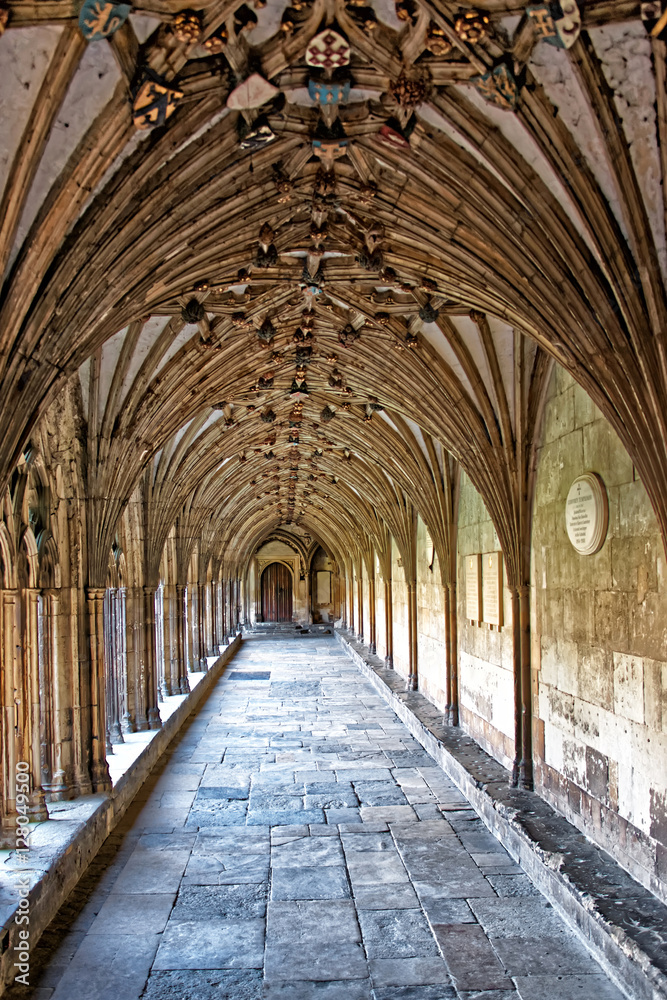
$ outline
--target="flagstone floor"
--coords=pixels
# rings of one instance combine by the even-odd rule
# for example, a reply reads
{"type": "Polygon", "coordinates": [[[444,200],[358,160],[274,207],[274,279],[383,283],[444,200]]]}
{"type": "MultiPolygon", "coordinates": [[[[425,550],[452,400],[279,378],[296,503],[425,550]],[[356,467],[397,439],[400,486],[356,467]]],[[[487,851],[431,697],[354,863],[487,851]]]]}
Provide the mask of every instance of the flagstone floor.
{"type": "Polygon", "coordinates": [[[622,1000],[622,995],[481,822],[463,797],[356,669],[332,637],[247,640],[197,717],[171,751],[45,935],[37,957],[40,981],[32,994],[11,990],[9,997],[30,996],[38,1000],[343,1000],[622,1000]]]}

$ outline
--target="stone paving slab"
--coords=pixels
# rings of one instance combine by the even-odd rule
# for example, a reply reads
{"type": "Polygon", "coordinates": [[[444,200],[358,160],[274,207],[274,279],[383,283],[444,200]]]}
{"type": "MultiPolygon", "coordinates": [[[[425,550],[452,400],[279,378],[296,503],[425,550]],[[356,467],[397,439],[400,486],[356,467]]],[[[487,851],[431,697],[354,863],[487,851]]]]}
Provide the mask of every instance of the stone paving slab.
{"type": "Polygon", "coordinates": [[[622,996],[484,825],[458,790],[362,677],[332,637],[247,640],[197,718],[164,761],[99,862],[97,880],[60,936],[56,931],[34,1000],[215,1000],[544,1000],[621,1000],[622,996]],[[125,936],[113,932],[129,926],[137,933],[124,966],[121,959],[125,936]]]}

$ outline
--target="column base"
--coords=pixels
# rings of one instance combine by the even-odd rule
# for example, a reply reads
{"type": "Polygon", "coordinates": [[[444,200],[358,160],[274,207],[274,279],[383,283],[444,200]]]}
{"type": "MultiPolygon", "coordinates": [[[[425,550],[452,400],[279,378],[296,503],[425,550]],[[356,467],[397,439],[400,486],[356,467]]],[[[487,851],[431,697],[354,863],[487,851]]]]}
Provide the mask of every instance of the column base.
{"type": "Polygon", "coordinates": [[[53,776],[51,782],[43,782],[42,786],[48,801],[56,802],[59,801],[68,801],[72,799],[76,796],[76,790],[72,785],[68,783],[65,771],[59,770],[53,776]]]}
{"type": "Polygon", "coordinates": [[[191,690],[190,688],[189,681],[187,675],[185,675],[180,678],[179,685],[179,694],[189,694],[191,690]]]}
{"type": "Polygon", "coordinates": [[[389,669],[393,669],[393,659],[391,655],[386,655],[384,663],[385,663],[385,667],[389,669]]]}
{"type": "Polygon", "coordinates": [[[108,768],[107,760],[103,760],[93,764],[92,771],[92,785],[94,793],[103,793],[111,791],[112,784],[108,768]]]}
{"type": "Polygon", "coordinates": [[[148,715],[148,726],[149,730],[158,730],[162,728],[162,721],[159,713],[159,709],[156,707],[149,709],[148,715]]]}
{"type": "Polygon", "coordinates": [[[526,790],[533,791],[534,789],[534,785],[532,769],[532,762],[528,762],[522,759],[519,766],[519,774],[518,787],[526,790]]]}
{"type": "Polygon", "coordinates": [[[374,643],[370,643],[369,646],[369,653],[373,655],[375,655],[377,652],[376,644],[374,643]]]}
{"type": "Polygon", "coordinates": [[[136,727],[134,721],[131,716],[130,713],[126,713],[121,720],[120,725],[122,733],[132,733],[136,731],[136,727]]]}
{"type": "Polygon", "coordinates": [[[418,677],[415,675],[413,675],[408,678],[407,685],[407,691],[418,691],[418,677]]]}
{"type": "Polygon", "coordinates": [[[44,791],[40,788],[31,793],[30,798],[30,803],[28,806],[28,815],[31,822],[43,822],[48,820],[49,818],[44,791]]]}

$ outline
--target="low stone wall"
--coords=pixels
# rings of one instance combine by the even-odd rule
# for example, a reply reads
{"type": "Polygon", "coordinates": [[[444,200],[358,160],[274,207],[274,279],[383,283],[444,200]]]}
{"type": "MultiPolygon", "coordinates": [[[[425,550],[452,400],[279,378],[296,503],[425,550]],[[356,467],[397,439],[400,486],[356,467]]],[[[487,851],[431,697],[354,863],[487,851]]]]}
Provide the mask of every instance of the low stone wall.
{"type": "Polygon", "coordinates": [[[405,691],[405,680],[347,635],[336,629],[338,642],[414,736],[461,790],[484,823],[568,923],[611,978],[631,1000],[667,1000],[667,953],[663,943],[667,917],[667,906],[637,882],[607,854],[580,833],[537,794],[508,787],[508,772],[459,728],[445,725],[442,714],[420,693],[405,691]]]}
{"type": "MultiPolygon", "coordinates": [[[[10,869],[0,883],[0,912],[4,921],[0,937],[0,994],[15,980],[15,949],[19,944],[19,929],[28,929],[30,933],[30,950],[34,949],[40,937],[103,844],[120,820],[163,753],[189,717],[197,711],[208,696],[227,664],[238,650],[242,640],[240,633],[216,661],[190,695],[186,697],[114,786],[110,794],[89,796],[73,802],[67,820],[56,820],[38,825],[33,835],[29,863],[10,869]],[[18,909],[17,883],[19,874],[30,875],[29,904],[29,925],[18,926],[15,921],[18,909]]],[[[6,863],[12,856],[9,852],[2,852],[7,854],[6,863]]]]}

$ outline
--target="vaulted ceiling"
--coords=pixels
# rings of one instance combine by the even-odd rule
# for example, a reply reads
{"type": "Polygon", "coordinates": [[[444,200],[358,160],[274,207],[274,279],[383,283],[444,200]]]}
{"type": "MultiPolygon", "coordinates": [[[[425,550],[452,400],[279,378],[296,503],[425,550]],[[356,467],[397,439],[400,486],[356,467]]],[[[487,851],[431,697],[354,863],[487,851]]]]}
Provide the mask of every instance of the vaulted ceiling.
{"type": "Polygon", "coordinates": [[[148,0],[135,9],[88,0],[82,10],[69,0],[15,0],[5,8],[7,27],[0,41],[0,267],[5,275],[0,308],[0,476],[6,480],[35,422],[67,379],[78,378],[88,430],[89,488],[97,504],[101,568],[120,513],[139,483],[151,499],[156,558],[175,518],[195,509],[198,527],[244,558],[278,525],[302,524],[342,559],[350,538],[369,537],[381,551],[388,528],[407,553],[413,506],[425,519],[444,567],[448,565],[455,457],[485,498],[516,583],[525,577],[533,450],[550,366],[555,358],[584,386],[618,431],[641,474],[665,534],[667,527],[665,244],[666,68],[660,6],[617,0],[532,6],[485,0],[474,8],[439,1],[271,0],[263,7],[216,1],[185,15],[174,0],[148,0]]]}

